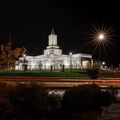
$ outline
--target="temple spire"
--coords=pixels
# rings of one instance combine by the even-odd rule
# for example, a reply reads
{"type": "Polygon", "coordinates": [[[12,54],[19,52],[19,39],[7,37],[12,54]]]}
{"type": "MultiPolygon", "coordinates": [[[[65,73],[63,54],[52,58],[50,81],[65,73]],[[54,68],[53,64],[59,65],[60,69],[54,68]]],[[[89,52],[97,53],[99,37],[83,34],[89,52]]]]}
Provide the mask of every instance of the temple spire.
{"type": "Polygon", "coordinates": [[[55,35],[54,29],[52,28],[51,34],[54,34],[55,35]]]}

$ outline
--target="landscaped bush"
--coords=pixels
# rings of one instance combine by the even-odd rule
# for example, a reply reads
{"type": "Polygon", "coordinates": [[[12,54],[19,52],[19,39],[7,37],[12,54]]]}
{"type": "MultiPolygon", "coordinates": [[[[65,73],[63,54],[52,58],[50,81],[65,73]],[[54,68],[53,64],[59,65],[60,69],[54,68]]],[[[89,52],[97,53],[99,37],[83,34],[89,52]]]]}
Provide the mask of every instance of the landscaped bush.
{"type": "Polygon", "coordinates": [[[12,90],[13,92],[14,87],[10,85],[8,85],[4,83],[0,83],[0,120],[7,120],[7,119],[11,120],[10,117],[11,112],[12,114],[12,109],[13,107],[9,100],[9,95],[11,94],[9,94],[12,90]]]}
{"type": "Polygon", "coordinates": [[[98,69],[92,68],[94,69],[87,69],[88,76],[92,79],[97,79],[99,76],[99,69],[98,69]]]}
{"type": "Polygon", "coordinates": [[[112,103],[112,97],[111,93],[103,91],[101,91],[101,90],[97,85],[93,84],[91,85],[83,85],[76,87],[74,87],[66,91],[63,97],[63,101],[62,102],[63,108],[65,111],[74,112],[81,112],[96,111],[100,111],[102,106],[107,106],[112,103]]]}
{"type": "Polygon", "coordinates": [[[42,86],[34,84],[20,84],[15,87],[15,86],[11,88],[11,84],[10,86],[6,84],[0,84],[0,120],[36,120],[44,120],[48,118],[52,112],[56,111],[60,106],[59,97],[55,96],[56,95],[49,96],[46,88],[42,86]]]}
{"type": "Polygon", "coordinates": [[[13,114],[14,114],[13,117],[14,117],[18,120],[25,120],[23,119],[31,120],[29,119],[33,120],[33,119],[37,120],[41,119],[45,119],[48,113],[48,108],[49,102],[48,104],[49,97],[48,99],[48,94],[44,87],[33,84],[26,84],[24,85],[22,84],[17,86],[15,91],[13,91],[13,92],[10,96],[10,102],[11,100],[13,107],[14,105],[13,114]]]}

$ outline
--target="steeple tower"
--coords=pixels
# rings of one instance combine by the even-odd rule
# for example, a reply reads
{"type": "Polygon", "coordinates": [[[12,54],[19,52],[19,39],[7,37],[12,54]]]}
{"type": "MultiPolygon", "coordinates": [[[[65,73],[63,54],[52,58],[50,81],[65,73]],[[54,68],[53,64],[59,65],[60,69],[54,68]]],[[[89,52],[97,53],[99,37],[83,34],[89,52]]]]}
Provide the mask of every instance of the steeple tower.
{"type": "Polygon", "coordinates": [[[52,28],[51,34],[55,35],[54,29],[52,28]]]}
{"type": "Polygon", "coordinates": [[[49,34],[48,42],[48,46],[57,46],[57,35],[55,33],[53,27],[50,35],[49,34]]]}
{"type": "Polygon", "coordinates": [[[49,56],[47,55],[52,56],[50,55],[55,56],[61,56],[62,54],[62,50],[58,48],[60,47],[57,45],[57,35],[55,33],[53,27],[52,30],[49,36],[48,37],[48,45],[46,49],[45,51],[44,49],[44,55],[49,56]]]}

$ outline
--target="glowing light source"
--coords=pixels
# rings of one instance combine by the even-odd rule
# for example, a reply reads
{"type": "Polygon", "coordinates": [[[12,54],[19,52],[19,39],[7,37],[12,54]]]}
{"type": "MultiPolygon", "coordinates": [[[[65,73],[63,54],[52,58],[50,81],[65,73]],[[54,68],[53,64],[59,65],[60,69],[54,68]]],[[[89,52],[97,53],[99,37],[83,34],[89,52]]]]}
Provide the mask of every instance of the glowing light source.
{"type": "Polygon", "coordinates": [[[70,52],[69,55],[72,55],[72,52],[70,52]]]}
{"type": "Polygon", "coordinates": [[[98,36],[98,40],[104,40],[105,39],[105,35],[102,33],[101,32],[98,36]]]}
{"type": "Polygon", "coordinates": [[[26,56],[26,54],[23,54],[24,59],[26,56]]]}
{"type": "Polygon", "coordinates": [[[92,33],[88,33],[89,36],[90,34],[92,41],[89,42],[94,44],[90,44],[94,46],[95,44],[95,50],[98,46],[99,49],[99,46],[102,46],[104,50],[106,43],[108,45],[109,44],[113,45],[112,44],[110,40],[113,39],[111,37],[112,35],[110,34],[114,31],[113,27],[109,27],[105,25],[101,25],[101,27],[97,26],[97,27],[93,25],[92,33]]]}
{"type": "Polygon", "coordinates": [[[92,48],[93,53],[96,53],[94,52],[98,51],[98,57],[99,61],[103,56],[103,52],[106,56],[107,54],[107,50],[110,46],[114,46],[114,44],[112,42],[113,38],[111,37],[114,35],[112,35],[114,31],[113,26],[110,27],[106,25],[104,24],[105,23],[101,24],[101,28],[100,26],[95,27],[97,26],[92,25],[91,33],[85,33],[90,36],[88,37],[91,39],[86,45],[92,48]]]}
{"type": "Polygon", "coordinates": [[[103,60],[102,65],[105,65],[105,62],[103,60]]]}

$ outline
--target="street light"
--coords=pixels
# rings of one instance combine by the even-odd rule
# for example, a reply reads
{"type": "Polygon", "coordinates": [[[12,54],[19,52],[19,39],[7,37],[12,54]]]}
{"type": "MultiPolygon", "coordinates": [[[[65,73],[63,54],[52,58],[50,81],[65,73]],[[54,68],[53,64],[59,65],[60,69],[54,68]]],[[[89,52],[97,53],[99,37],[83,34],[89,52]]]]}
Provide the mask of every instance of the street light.
{"type": "Polygon", "coordinates": [[[99,32],[97,41],[98,45],[100,45],[105,44],[103,43],[107,40],[106,39],[105,33],[100,33],[99,32]]]}
{"type": "Polygon", "coordinates": [[[106,41],[106,37],[105,33],[101,33],[103,32],[97,34],[99,35],[96,37],[98,37],[97,42],[99,46],[98,61],[99,67],[101,66],[101,59],[100,61],[101,57],[101,50],[102,44],[104,47],[104,42],[106,41]]]}
{"type": "Polygon", "coordinates": [[[98,40],[101,41],[103,41],[105,39],[105,35],[102,33],[101,32],[98,36],[98,40]]]}
{"type": "Polygon", "coordinates": [[[100,68],[100,67],[102,64],[101,59],[102,61],[101,57],[101,53],[105,51],[106,49],[106,45],[112,45],[111,41],[109,40],[113,39],[111,37],[111,33],[114,31],[112,26],[110,27],[106,26],[108,25],[102,24],[101,28],[100,26],[97,26],[97,27],[93,25],[92,33],[87,33],[91,36],[92,40],[93,41],[89,41],[92,43],[93,47],[93,52],[96,51],[97,48],[98,54],[98,58],[96,63],[98,64],[96,64],[97,66],[95,67],[99,68],[100,68]]]}
{"type": "Polygon", "coordinates": [[[105,65],[105,62],[103,60],[102,65],[105,65]]]}
{"type": "Polygon", "coordinates": [[[24,72],[27,68],[26,59],[26,54],[23,54],[23,66],[24,64],[23,68],[24,72]]]}
{"type": "Polygon", "coordinates": [[[103,61],[101,67],[103,70],[105,67],[105,63],[106,65],[105,61],[103,61]]]}
{"type": "Polygon", "coordinates": [[[70,57],[70,75],[71,77],[72,67],[72,52],[69,53],[70,57]]]}
{"type": "Polygon", "coordinates": [[[26,54],[23,54],[24,59],[26,56],[26,54]]]}

